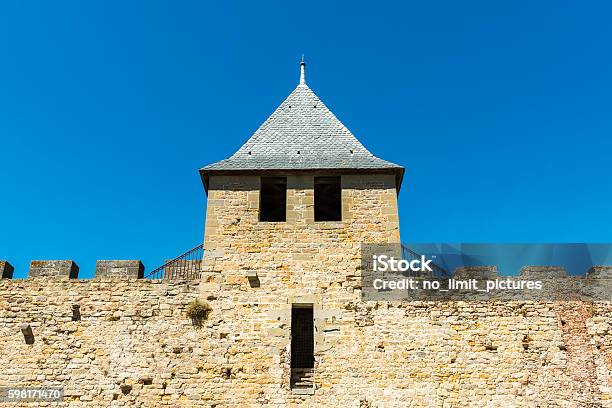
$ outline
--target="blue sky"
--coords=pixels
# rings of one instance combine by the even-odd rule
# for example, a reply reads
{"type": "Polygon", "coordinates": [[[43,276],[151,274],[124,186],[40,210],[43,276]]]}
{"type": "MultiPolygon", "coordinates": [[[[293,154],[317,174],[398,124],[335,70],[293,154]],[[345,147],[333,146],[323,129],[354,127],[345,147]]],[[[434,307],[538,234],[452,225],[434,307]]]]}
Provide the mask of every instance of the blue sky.
{"type": "Polygon", "coordinates": [[[405,242],[609,242],[610,238],[612,190],[612,57],[610,50],[612,7],[608,2],[380,2],[360,4],[353,2],[59,2],[4,2],[0,7],[0,256],[15,265],[17,276],[24,277],[31,259],[75,259],[84,278],[92,275],[96,259],[142,259],[148,270],[202,241],[206,198],[196,169],[232,154],[298,83],[298,58],[306,54],[308,84],[374,154],[407,167],[400,199],[401,234],[405,242]]]}

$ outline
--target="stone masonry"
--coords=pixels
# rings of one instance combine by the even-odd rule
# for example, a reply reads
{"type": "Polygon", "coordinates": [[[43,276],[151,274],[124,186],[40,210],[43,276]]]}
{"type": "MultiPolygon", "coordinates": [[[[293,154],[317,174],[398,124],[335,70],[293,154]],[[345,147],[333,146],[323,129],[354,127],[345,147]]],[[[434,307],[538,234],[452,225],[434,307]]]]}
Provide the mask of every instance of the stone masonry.
{"type": "Polygon", "coordinates": [[[143,278],[144,270],[144,266],[139,260],[101,260],[96,262],[96,270],[95,275],[96,277],[135,278],[143,278]]]}
{"type": "Polygon", "coordinates": [[[87,407],[134,406],[143,407],[166,406],[190,406],[189,401],[195,396],[206,395],[207,391],[193,379],[200,377],[205,365],[203,357],[209,348],[208,344],[216,341],[207,328],[197,329],[185,315],[185,306],[198,296],[198,284],[185,282],[164,283],[132,279],[76,280],[65,277],[41,277],[24,280],[0,280],[0,386],[57,385],[64,387],[66,396],[63,403],[32,403],[0,406],[42,406],[87,407]],[[27,344],[20,330],[21,324],[30,324],[34,339],[33,344],[27,344]],[[75,322],[75,305],[79,311],[75,322]]]}
{"type": "MultiPolygon", "coordinates": [[[[595,368],[594,361],[610,358],[608,331],[610,305],[606,302],[597,303],[601,315],[584,314],[595,306],[582,302],[567,303],[537,302],[362,302],[360,294],[360,243],[397,242],[399,236],[396,195],[391,176],[342,176],[343,222],[317,223],[313,221],[312,176],[288,176],[287,223],[261,223],[257,222],[258,178],[220,176],[210,180],[206,230],[205,276],[200,286],[203,296],[210,293],[228,294],[232,299],[224,306],[241,316],[243,331],[227,328],[232,354],[227,360],[235,364],[231,370],[243,370],[249,390],[236,389],[214,392],[222,406],[304,406],[390,407],[529,406],[589,406],[610,405],[610,366],[595,368]],[[290,326],[291,306],[294,302],[314,304],[316,334],[315,353],[315,394],[306,396],[293,394],[289,386],[290,326]],[[261,283],[257,289],[250,286],[247,273],[255,270],[261,283]],[[601,324],[600,335],[596,337],[595,324],[601,324]],[[596,340],[607,345],[597,349],[596,340]]],[[[535,268],[532,273],[542,273],[543,268],[535,268]]]]}
{"type": "Polygon", "coordinates": [[[36,260],[31,262],[30,265],[29,276],[32,277],[59,276],[66,276],[73,279],[78,277],[79,268],[75,262],[70,260],[52,260],[48,261],[36,260]]]}
{"type": "Polygon", "coordinates": [[[9,262],[2,260],[0,260],[0,278],[5,279],[11,279],[13,276],[14,268],[9,262]]]}
{"type": "Polygon", "coordinates": [[[0,281],[0,385],[62,385],[66,391],[65,402],[46,406],[79,407],[289,407],[293,406],[400,407],[562,407],[611,406],[612,387],[612,305],[608,302],[363,302],[360,297],[359,242],[393,242],[399,238],[396,196],[392,177],[380,175],[343,175],[343,222],[313,222],[312,176],[288,176],[287,223],[258,223],[258,177],[211,177],[206,230],[206,253],[201,281],[149,281],[130,276],[98,276],[92,280],[79,280],[57,275],[0,281]],[[315,314],[315,390],[313,395],[294,394],[289,385],[290,315],[292,303],[313,303],[315,314]],[[197,298],[208,303],[212,310],[201,326],[195,326],[186,313],[187,304],[197,298]],[[19,327],[29,323],[35,341],[28,345],[19,327]],[[254,273],[259,281],[258,288],[249,283],[254,273]],[[80,311],[75,321],[75,305],[80,311]]]}
{"type": "Polygon", "coordinates": [[[128,279],[70,280],[62,276],[0,281],[0,368],[0,385],[62,385],[67,392],[64,403],[45,405],[68,407],[151,407],[366,406],[379,407],[510,406],[565,407],[610,406],[612,357],[612,307],[609,302],[524,302],[502,303],[478,302],[366,302],[333,298],[334,290],[327,288],[324,296],[296,295],[283,304],[264,290],[270,279],[263,279],[261,288],[251,288],[246,277],[223,283],[215,295],[205,283],[184,281],[168,282],[128,279]],[[316,392],[312,395],[293,395],[287,383],[290,327],[287,307],[289,300],[316,304],[317,354],[316,392]],[[200,328],[186,316],[186,306],[196,297],[208,302],[213,310],[200,328]],[[24,322],[31,326],[35,342],[27,345],[19,328],[24,322]],[[80,308],[79,320],[74,320],[74,305],[80,308]]]}

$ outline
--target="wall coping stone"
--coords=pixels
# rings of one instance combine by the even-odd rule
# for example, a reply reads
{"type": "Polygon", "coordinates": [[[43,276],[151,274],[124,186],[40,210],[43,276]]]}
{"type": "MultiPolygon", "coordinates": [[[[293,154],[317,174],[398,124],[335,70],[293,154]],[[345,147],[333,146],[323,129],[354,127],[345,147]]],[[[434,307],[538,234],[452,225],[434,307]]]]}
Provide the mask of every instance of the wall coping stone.
{"type": "Polygon", "coordinates": [[[98,260],[96,263],[95,278],[110,278],[133,279],[142,279],[144,276],[144,264],[139,260],[98,260]]]}
{"type": "Polygon", "coordinates": [[[79,266],[74,261],[70,260],[34,260],[30,262],[29,274],[29,278],[48,277],[52,276],[57,277],[67,277],[71,279],[78,279],[79,266]]]}
{"type": "Polygon", "coordinates": [[[8,261],[4,260],[0,260],[0,279],[11,279],[13,278],[14,268],[8,261]]]}

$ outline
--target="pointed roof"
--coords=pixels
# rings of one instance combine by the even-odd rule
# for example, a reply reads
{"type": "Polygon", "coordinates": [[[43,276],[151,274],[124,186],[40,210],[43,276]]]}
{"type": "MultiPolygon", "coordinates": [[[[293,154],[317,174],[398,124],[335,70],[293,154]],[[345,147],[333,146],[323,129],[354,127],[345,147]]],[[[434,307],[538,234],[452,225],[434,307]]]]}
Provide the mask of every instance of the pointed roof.
{"type": "Polygon", "coordinates": [[[333,170],[383,171],[396,174],[398,191],[403,173],[403,167],[376,157],[366,149],[323,103],[311,89],[306,85],[304,72],[305,64],[302,60],[301,67],[300,83],[272,114],[255,132],[237,152],[227,159],[203,167],[200,172],[207,188],[208,175],[215,173],[260,171],[333,170]]]}

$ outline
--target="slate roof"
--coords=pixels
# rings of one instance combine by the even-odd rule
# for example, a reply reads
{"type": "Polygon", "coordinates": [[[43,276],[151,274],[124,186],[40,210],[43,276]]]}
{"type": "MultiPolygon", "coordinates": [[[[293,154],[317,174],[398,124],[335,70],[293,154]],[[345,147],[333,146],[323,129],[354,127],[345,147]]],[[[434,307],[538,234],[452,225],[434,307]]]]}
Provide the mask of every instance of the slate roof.
{"type": "Polygon", "coordinates": [[[227,159],[203,167],[200,171],[206,185],[208,174],[219,172],[278,170],[316,170],[320,169],[349,170],[366,170],[387,171],[398,174],[398,188],[403,172],[403,167],[376,157],[366,149],[323,103],[305,83],[300,83],[272,114],[255,132],[237,152],[227,159]]]}

